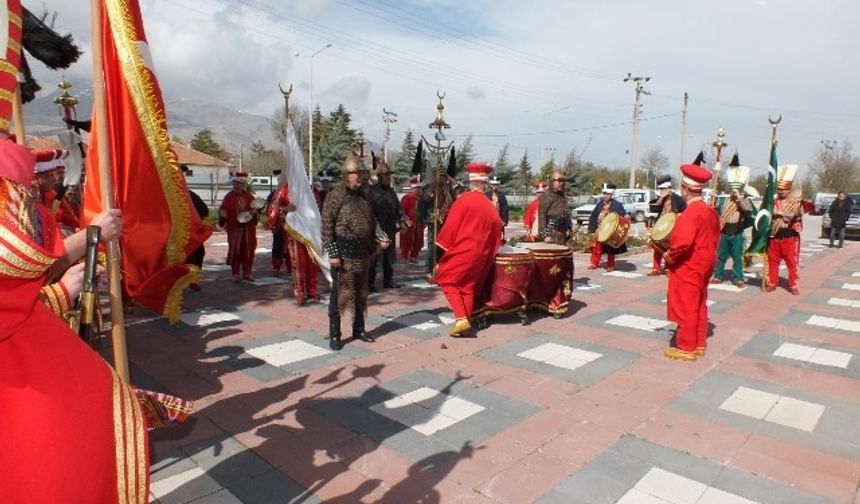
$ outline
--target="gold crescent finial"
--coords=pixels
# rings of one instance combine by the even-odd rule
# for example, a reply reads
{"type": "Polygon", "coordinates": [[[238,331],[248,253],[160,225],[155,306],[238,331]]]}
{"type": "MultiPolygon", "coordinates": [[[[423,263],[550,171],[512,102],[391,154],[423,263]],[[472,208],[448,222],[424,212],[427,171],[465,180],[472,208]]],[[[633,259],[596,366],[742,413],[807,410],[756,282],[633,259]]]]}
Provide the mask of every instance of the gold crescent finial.
{"type": "Polygon", "coordinates": [[[445,98],[446,94],[444,93],[440,94],[440,93],[437,89],[437,97],[441,100],[443,100],[445,98]]]}
{"type": "Polygon", "coordinates": [[[773,120],[769,115],[768,119],[771,125],[774,126],[775,126],[781,122],[782,117],[781,115],[775,120],[773,120]]]}

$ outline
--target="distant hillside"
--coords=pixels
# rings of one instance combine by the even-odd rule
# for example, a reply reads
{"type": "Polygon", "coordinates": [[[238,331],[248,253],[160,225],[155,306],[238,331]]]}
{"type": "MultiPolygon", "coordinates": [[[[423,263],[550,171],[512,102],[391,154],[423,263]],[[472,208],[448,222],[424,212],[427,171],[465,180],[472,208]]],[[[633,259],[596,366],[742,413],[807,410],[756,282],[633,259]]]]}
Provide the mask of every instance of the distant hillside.
{"type": "MultiPolygon", "coordinates": [[[[190,141],[198,130],[208,128],[213,132],[217,141],[228,151],[237,151],[240,144],[249,145],[261,140],[269,148],[278,148],[279,144],[272,133],[270,118],[239,112],[230,108],[194,100],[181,99],[166,102],[170,137],[177,136],[186,142],[190,141]]],[[[27,131],[33,134],[48,136],[58,133],[64,129],[59,110],[53,101],[60,94],[58,90],[43,96],[24,106],[27,131]]],[[[76,88],[71,91],[80,101],[77,111],[79,120],[89,119],[91,113],[93,96],[91,88],[76,88]]]]}

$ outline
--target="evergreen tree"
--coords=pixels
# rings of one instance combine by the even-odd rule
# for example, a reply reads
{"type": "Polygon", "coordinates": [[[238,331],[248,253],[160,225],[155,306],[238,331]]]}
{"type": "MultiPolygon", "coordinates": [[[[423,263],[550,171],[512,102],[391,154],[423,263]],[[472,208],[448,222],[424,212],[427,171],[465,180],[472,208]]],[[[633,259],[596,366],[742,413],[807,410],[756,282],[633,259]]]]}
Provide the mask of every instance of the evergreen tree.
{"type": "Polygon", "coordinates": [[[259,140],[258,140],[252,144],[250,148],[250,153],[253,158],[259,158],[265,155],[268,150],[266,146],[259,140]]]}
{"type": "Polygon", "coordinates": [[[581,164],[582,164],[576,153],[576,149],[572,149],[566,156],[564,161],[560,167],[563,171],[568,181],[568,186],[575,194],[579,194],[583,192],[585,188],[584,186],[586,182],[586,175],[581,164]]]}
{"type": "MultiPolygon", "coordinates": [[[[474,156],[472,144],[472,136],[471,134],[458,146],[456,146],[456,154],[457,174],[466,174],[465,167],[474,160],[474,156]]],[[[447,164],[447,158],[442,162],[447,164]]]]}
{"type": "Polygon", "coordinates": [[[540,168],[537,179],[542,180],[551,180],[552,176],[552,172],[556,169],[554,158],[553,156],[543,164],[540,168]]]}
{"type": "Polygon", "coordinates": [[[190,147],[195,150],[226,161],[230,156],[214,138],[212,131],[208,129],[203,129],[196,133],[190,143],[190,147]]]}
{"type": "Polygon", "coordinates": [[[528,159],[528,153],[526,149],[518,165],[516,182],[519,189],[529,190],[532,175],[531,171],[532,167],[528,159]]]}
{"type": "Polygon", "coordinates": [[[503,187],[507,188],[515,178],[515,166],[510,163],[508,159],[508,154],[509,144],[505,144],[499,153],[494,166],[494,176],[498,177],[503,187]]]}
{"type": "Polygon", "coordinates": [[[411,172],[413,164],[417,146],[414,133],[410,128],[405,132],[403,141],[401,145],[400,152],[395,159],[393,168],[395,173],[395,177],[397,182],[406,181],[412,176],[411,172]]]}

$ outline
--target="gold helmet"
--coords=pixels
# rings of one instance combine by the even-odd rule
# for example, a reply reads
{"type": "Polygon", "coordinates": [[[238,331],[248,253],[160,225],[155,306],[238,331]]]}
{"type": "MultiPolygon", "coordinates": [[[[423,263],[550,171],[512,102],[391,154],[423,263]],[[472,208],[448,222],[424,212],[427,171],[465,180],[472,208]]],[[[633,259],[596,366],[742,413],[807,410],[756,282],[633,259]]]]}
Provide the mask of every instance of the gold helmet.
{"type": "Polygon", "coordinates": [[[343,174],[354,173],[359,173],[367,170],[363,160],[358,156],[350,151],[347,155],[343,165],[343,174]]]}

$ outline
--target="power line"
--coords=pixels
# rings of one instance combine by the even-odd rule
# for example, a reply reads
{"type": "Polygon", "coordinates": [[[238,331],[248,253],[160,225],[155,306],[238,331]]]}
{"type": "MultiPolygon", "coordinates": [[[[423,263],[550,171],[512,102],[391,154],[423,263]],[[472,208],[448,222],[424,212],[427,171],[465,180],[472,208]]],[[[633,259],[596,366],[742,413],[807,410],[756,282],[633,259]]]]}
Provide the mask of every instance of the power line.
{"type": "MultiPolygon", "coordinates": [[[[469,134],[452,134],[447,136],[452,137],[466,137],[471,136],[475,138],[499,138],[519,136],[534,136],[550,134],[556,134],[573,133],[618,127],[632,124],[633,120],[628,120],[592,126],[560,130],[536,132],[508,133],[488,134],[473,133],[469,134]]],[[[637,120],[641,122],[661,119],[681,115],[680,111],[673,112],[649,117],[641,117],[637,120]]]]}

